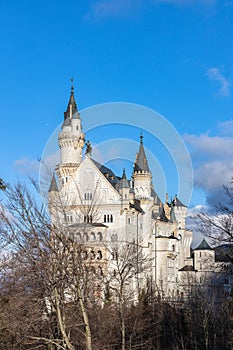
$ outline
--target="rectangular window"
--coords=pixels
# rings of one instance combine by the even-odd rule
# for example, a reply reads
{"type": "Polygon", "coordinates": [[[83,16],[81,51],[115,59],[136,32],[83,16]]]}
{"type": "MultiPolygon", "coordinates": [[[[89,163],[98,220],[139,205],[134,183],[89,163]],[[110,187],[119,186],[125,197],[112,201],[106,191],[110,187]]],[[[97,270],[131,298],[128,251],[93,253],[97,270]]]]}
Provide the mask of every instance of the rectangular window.
{"type": "Polygon", "coordinates": [[[112,215],[106,214],[104,214],[104,223],[112,223],[113,221],[113,215],[111,214],[112,215]]]}
{"type": "Polygon", "coordinates": [[[65,222],[69,222],[72,223],[73,222],[73,218],[71,214],[65,214],[64,216],[64,220],[65,222]]]}

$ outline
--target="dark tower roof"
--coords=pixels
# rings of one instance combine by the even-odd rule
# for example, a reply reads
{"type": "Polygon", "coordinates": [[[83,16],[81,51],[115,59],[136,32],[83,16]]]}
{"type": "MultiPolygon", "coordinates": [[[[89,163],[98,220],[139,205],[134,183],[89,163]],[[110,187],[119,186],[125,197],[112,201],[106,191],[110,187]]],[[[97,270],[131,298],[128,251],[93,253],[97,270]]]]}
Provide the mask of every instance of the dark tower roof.
{"type": "Polygon", "coordinates": [[[125,169],[123,169],[123,172],[122,177],[119,182],[119,189],[125,188],[129,188],[129,184],[126,176],[125,169]]]}
{"type": "Polygon", "coordinates": [[[140,143],[139,152],[137,153],[135,162],[134,167],[134,172],[150,172],[148,164],[147,159],[144,148],[143,143],[143,136],[141,132],[140,139],[140,143]]]}
{"type": "Polygon", "coordinates": [[[177,196],[176,194],[173,201],[173,205],[179,207],[186,207],[180,200],[177,196]]]}
{"type": "Polygon", "coordinates": [[[199,246],[193,250],[213,250],[206,241],[207,240],[203,239],[199,246]]]}
{"type": "Polygon", "coordinates": [[[66,111],[64,113],[64,121],[63,125],[68,125],[71,118],[80,118],[78,111],[78,110],[74,95],[74,88],[72,84],[71,89],[71,91],[69,100],[66,111]]]}
{"type": "Polygon", "coordinates": [[[57,192],[58,190],[56,179],[54,174],[53,174],[50,185],[48,192],[57,192]]]}

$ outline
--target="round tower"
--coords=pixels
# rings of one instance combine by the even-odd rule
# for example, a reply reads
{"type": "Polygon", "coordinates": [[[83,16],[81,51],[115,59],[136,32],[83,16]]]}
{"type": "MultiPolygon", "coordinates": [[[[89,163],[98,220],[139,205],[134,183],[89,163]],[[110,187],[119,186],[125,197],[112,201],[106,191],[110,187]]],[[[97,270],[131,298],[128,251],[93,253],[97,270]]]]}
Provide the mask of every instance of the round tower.
{"type": "Polygon", "coordinates": [[[64,120],[62,126],[62,130],[58,136],[58,142],[60,150],[60,164],[56,167],[56,171],[59,179],[59,184],[63,185],[79,166],[82,160],[82,150],[84,146],[85,142],[85,137],[82,131],[81,119],[77,107],[74,95],[74,88],[72,85],[71,90],[70,98],[68,104],[67,109],[64,113],[64,120]]]}

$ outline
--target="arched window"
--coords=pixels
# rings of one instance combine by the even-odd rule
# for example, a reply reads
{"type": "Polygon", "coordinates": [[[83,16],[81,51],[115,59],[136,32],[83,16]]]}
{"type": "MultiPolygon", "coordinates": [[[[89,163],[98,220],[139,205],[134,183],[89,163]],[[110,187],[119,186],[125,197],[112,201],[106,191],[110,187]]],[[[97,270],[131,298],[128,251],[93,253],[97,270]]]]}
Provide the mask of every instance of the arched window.
{"type": "Polygon", "coordinates": [[[90,259],[93,259],[91,260],[95,259],[95,255],[94,250],[91,250],[90,253],[90,259]]]}
{"type": "Polygon", "coordinates": [[[101,250],[98,250],[97,255],[97,260],[101,260],[102,258],[102,254],[101,250]]]}
{"type": "Polygon", "coordinates": [[[116,249],[115,248],[112,252],[112,260],[117,260],[118,258],[118,253],[116,249]]]}
{"type": "Polygon", "coordinates": [[[175,252],[175,245],[173,243],[172,247],[172,251],[175,252]]]}
{"type": "Polygon", "coordinates": [[[95,238],[95,233],[93,232],[91,232],[90,236],[90,240],[95,241],[96,237],[95,238]]]}
{"type": "Polygon", "coordinates": [[[98,239],[100,241],[104,240],[103,239],[102,233],[100,232],[97,233],[98,239]]]}

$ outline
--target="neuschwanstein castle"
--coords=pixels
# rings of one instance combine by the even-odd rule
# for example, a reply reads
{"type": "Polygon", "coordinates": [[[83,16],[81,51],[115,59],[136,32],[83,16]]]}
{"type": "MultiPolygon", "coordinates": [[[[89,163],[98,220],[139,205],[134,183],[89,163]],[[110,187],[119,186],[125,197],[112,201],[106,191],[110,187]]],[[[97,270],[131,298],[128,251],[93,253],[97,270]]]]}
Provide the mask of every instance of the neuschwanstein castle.
{"type": "Polygon", "coordinates": [[[116,258],[111,250],[111,242],[126,242],[140,244],[145,255],[149,257],[150,267],[146,274],[155,285],[167,296],[180,298],[186,293],[187,283],[196,283],[203,284],[210,272],[216,270],[215,252],[204,240],[191,254],[192,232],[186,228],[187,207],[176,196],[169,201],[167,196],[165,204],[161,201],[153,188],[152,181],[152,175],[143,144],[143,136],[140,134],[140,140],[136,155],[131,180],[127,179],[124,169],[121,177],[114,174],[112,170],[91,158],[91,145],[87,144],[85,156],[83,151],[85,144],[85,136],[82,130],[81,116],[78,111],[72,86],[70,97],[61,130],[58,137],[58,142],[60,150],[60,163],[56,166],[49,190],[50,209],[57,194],[64,204],[64,221],[73,231],[77,241],[86,242],[87,250],[87,255],[107,269],[111,266],[111,261],[116,258]]]}

